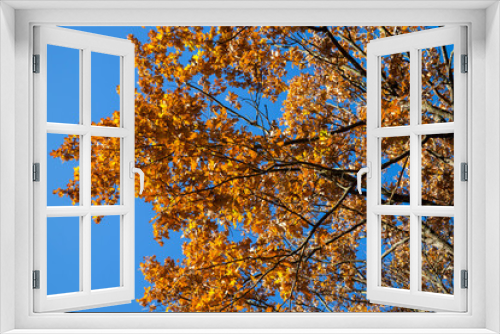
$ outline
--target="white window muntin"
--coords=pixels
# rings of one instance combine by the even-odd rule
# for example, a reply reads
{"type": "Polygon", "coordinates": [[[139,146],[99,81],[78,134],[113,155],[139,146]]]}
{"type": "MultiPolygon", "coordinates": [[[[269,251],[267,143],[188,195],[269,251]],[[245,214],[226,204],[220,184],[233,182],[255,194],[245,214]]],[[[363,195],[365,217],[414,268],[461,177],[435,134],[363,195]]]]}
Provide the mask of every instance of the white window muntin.
{"type": "Polygon", "coordinates": [[[35,26],[34,53],[40,55],[40,72],[34,75],[34,162],[40,162],[40,181],[34,183],[34,270],[40,270],[40,288],[34,290],[34,312],[59,311],[67,311],[130,302],[134,297],[134,180],[129,177],[130,162],[134,162],[134,46],[130,41],[60,28],[35,26]],[[47,217],[80,217],[80,292],[51,295],[47,296],[47,217]],[[47,123],[47,45],[55,45],[80,50],[80,124],[47,123]],[[78,206],[69,207],[55,206],[47,207],[47,137],[49,133],[80,135],[80,202],[78,206]],[[91,52],[115,55],[120,57],[120,128],[91,126],[91,52]],[[92,217],[105,215],[120,215],[120,287],[95,290],[91,290],[91,229],[92,217]],[[113,137],[120,138],[120,205],[91,206],[91,140],[92,136],[113,137]]]}
{"type": "Polygon", "coordinates": [[[466,74],[461,72],[461,54],[467,54],[466,43],[466,27],[453,26],[375,40],[369,42],[367,52],[368,84],[367,109],[367,161],[372,167],[371,177],[367,183],[367,296],[370,301],[383,304],[430,310],[467,311],[467,290],[460,288],[461,270],[467,270],[467,237],[466,233],[467,205],[467,183],[461,181],[459,173],[460,164],[467,161],[467,136],[466,117],[467,105],[466,74]],[[421,216],[431,216],[454,217],[454,295],[446,295],[420,291],[421,283],[421,216]],[[454,44],[454,123],[421,124],[421,49],[454,44]],[[454,133],[454,164],[455,168],[454,193],[455,207],[431,206],[421,206],[421,135],[454,133]],[[410,126],[381,127],[380,89],[381,77],[381,56],[410,51],[410,126]],[[381,287],[381,242],[380,215],[403,215],[410,216],[410,290],[381,287]],[[410,136],[410,205],[406,206],[381,205],[381,137],[410,136]]]}

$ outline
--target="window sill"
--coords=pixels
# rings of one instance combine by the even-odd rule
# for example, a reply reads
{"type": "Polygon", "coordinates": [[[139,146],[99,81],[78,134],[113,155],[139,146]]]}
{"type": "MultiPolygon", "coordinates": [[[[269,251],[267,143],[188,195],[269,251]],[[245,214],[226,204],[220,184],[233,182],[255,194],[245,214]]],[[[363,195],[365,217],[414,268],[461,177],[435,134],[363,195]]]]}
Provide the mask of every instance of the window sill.
{"type": "Polygon", "coordinates": [[[4,334],[88,334],[181,334],[230,334],[234,333],[249,334],[342,334],[378,334],[382,333],[387,334],[453,334],[479,334],[496,333],[490,330],[478,328],[479,329],[297,329],[293,330],[289,329],[151,329],[147,330],[139,329],[132,329],[128,330],[118,329],[59,329],[19,329],[6,332],[4,334]]]}

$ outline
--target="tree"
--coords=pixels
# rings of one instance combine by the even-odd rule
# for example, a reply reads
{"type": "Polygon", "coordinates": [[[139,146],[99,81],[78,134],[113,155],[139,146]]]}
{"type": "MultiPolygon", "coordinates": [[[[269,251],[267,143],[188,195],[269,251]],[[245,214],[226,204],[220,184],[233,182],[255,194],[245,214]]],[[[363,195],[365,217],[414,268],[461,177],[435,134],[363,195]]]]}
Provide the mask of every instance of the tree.
{"type": "MultiPolygon", "coordinates": [[[[159,262],[153,254],[141,263],[141,270],[151,285],[138,301],[151,309],[179,312],[238,311],[408,311],[369,303],[366,298],[366,255],[364,250],[366,231],[365,193],[359,195],[355,190],[357,171],[365,164],[366,88],[366,46],[369,40],[419,30],[424,27],[159,27],[149,33],[150,41],[143,44],[133,36],[128,36],[136,44],[136,62],[139,78],[136,94],[136,162],[147,176],[143,199],[153,205],[156,215],[152,219],[155,239],[161,246],[171,231],[182,231],[184,259],[159,262]]],[[[423,51],[423,122],[453,121],[453,51],[445,46],[423,51]]],[[[423,239],[426,256],[423,261],[423,287],[427,291],[453,294],[453,221],[448,218],[429,217],[423,220],[423,239]]],[[[453,205],[453,135],[423,136],[423,202],[428,205],[453,205]]],[[[382,69],[382,126],[402,125],[409,120],[409,54],[385,56],[382,69]]],[[[383,266],[383,285],[408,288],[409,283],[409,220],[405,217],[383,216],[382,220],[383,266]]],[[[383,203],[402,204],[409,202],[409,138],[396,137],[382,140],[383,203]]],[[[99,138],[92,159],[94,203],[114,204],[119,196],[119,168],[118,142],[112,138],[99,138]]],[[[64,144],[50,154],[63,160],[78,159],[76,137],[68,136],[64,144]]],[[[78,170],[66,188],[53,191],[78,202],[78,170]]],[[[120,114],[116,111],[111,118],[100,120],[102,125],[117,126],[120,114]]]]}

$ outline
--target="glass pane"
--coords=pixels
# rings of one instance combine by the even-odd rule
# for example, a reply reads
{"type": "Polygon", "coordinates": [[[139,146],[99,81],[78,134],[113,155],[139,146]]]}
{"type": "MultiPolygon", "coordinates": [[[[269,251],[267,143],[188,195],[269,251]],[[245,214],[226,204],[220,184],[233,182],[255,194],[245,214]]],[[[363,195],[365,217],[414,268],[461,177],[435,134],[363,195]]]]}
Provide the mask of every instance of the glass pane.
{"type": "Polygon", "coordinates": [[[410,205],[410,199],[410,137],[405,136],[403,137],[389,137],[381,139],[381,194],[382,204],[391,205],[410,205]]]}
{"type": "Polygon", "coordinates": [[[80,291],[80,217],[52,217],[47,219],[47,295],[75,292],[80,291]]]}
{"type": "Polygon", "coordinates": [[[449,294],[453,294],[454,288],[454,218],[448,217],[421,217],[422,231],[422,291],[449,294]]]}
{"type": "Polygon", "coordinates": [[[454,78],[454,64],[453,60],[454,54],[453,49],[453,45],[435,47],[421,50],[422,56],[422,124],[427,124],[449,122],[453,122],[454,106],[453,108],[454,94],[453,86],[454,78]]]}
{"type": "Polygon", "coordinates": [[[91,142],[91,153],[92,169],[91,173],[92,187],[91,191],[92,199],[92,205],[111,205],[120,204],[120,145],[121,141],[120,138],[102,137],[92,137],[91,142]]]}
{"type": "Polygon", "coordinates": [[[120,76],[120,57],[118,56],[92,52],[91,59],[91,121],[93,125],[107,126],[116,127],[120,127],[120,98],[119,94],[120,76]]]}
{"type": "Polygon", "coordinates": [[[439,135],[431,135],[427,136],[422,139],[422,205],[454,206],[454,134],[441,134],[439,135]]]}
{"type": "Polygon", "coordinates": [[[120,232],[121,216],[94,216],[92,220],[91,235],[91,290],[116,287],[120,287],[120,232]]]}
{"type": "Polygon", "coordinates": [[[382,216],[381,218],[381,286],[403,289],[410,289],[410,216],[382,216]]]}
{"type": "Polygon", "coordinates": [[[381,127],[403,126],[410,124],[410,55],[408,51],[403,53],[393,54],[381,57],[381,127]]]}
{"type": "Polygon", "coordinates": [[[47,206],[66,206],[79,205],[80,190],[79,177],[79,158],[80,136],[75,135],[47,134],[47,206]]]}
{"type": "Polygon", "coordinates": [[[47,122],[79,124],[80,120],[80,50],[52,45],[47,45],[47,122]]]}

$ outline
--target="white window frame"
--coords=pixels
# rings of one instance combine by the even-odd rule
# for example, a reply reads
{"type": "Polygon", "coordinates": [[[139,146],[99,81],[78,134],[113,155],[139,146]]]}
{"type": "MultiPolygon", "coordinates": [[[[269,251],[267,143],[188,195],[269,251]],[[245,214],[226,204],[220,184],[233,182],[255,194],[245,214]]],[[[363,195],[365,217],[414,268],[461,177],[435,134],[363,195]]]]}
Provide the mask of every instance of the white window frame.
{"type": "Polygon", "coordinates": [[[39,56],[38,73],[33,76],[34,92],[34,162],[39,164],[39,180],[33,184],[34,202],[34,269],[39,272],[38,289],[34,289],[34,312],[70,311],[128,303],[135,298],[134,238],[135,228],[135,198],[134,175],[131,171],[135,162],[135,113],[134,58],[135,45],[130,41],[57,27],[37,26],[34,29],[34,53],[39,56]],[[79,124],[56,123],[47,121],[47,72],[48,44],[78,50],[80,62],[80,97],[79,124]],[[79,290],[75,292],[47,295],[47,220],[52,217],[79,217],[79,290]],[[47,206],[47,134],[79,135],[80,199],[79,205],[69,206],[47,206]],[[93,51],[119,57],[120,97],[120,127],[91,126],[91,72],[93,51]],[[92,216],[112,216],[119,216],[119,233],[120,257],[119,286],[105,289],[92,289],[91,278],[91,265],[92,216]],[[120,202],[116,205],[91,205],[91,160],[92,144],[91,138],[95,136],[119,138],[120,142],[120,202]]]}
{"type": "Polygon", "coordinates": [[[25,333],[75,333],[84,328],[86,333],[123,332],[131,333],[160,332],[168,333],[235,332],[251,332],[368,333],[415,333],[416,328],[423,333],[500,333],[500,260],[500,232],[498,221],[500,214],[500,137],[498,133],[500,101],[500,15],[497,2],[450,2],[437,0],[431,3],[410,1],[400,2],[383,1],[357,2],[240,2],[236,4],[209,2],[200,3],[80,1],[76,2],[26,1],[8,1],[0,3],[0,126],[0,324],[0,332],[25,333]],[[32,29],[34,24],[81,25],[252,25],[399,25],[464,24],[469,27],[469,52],[470,60],[468,122],[470,165],[468,216],[469,223],[468,264],[469,272],[468,313],[402,314],[165,314],[33,314],[33,292],[31,288],[33,211],[31,174],[32,140],[32,76],[30,72],[32,29]]]}
{"type": "Polygon", "coordinates": [[[467,270],[467,182],[461,180],[460,173],[461,163],[467,163],[467,130],[466,126],[467,104],[467,73],[461,73],[461,55],[467,55],[466,42],[466,27],[457,25],[374,40],[367,45],[367,162],[370,169],[367,182],[367,298],[374,303],[430,310],[467,311],[467,290],[461,287],[461,270],[467,270]],[[454,217],[453,243],[454,253],[453,260],[454,274],[453,295],[421,291],[422,277],[421,221],[423,216],[454,217]],[[453,122],[429,124],[422,124],[422,59],[421,50],[445,45],[454,45],[454,100],[453,111],[455,116],[453,122]],[[421,206],[421,168],[422,134],[454,134],[453,158],[455,163],[454,194],[454,206],[421,206]],[[409,289],[400,289],[381,286],[381,215],[403,215],[409,218],[410,225],[409,236],[410,262],[409,289]],[[381,127],[381,67],[383,63],[381,57],[393,54],[401,54],[406,52],[410,55],[410,106],[409,125],[403,126],[381,127]],[[410,141],[410,205],[382,205],[381,200],[381,142],[382,138],[395,137],[406,136],[410,141]]]}

